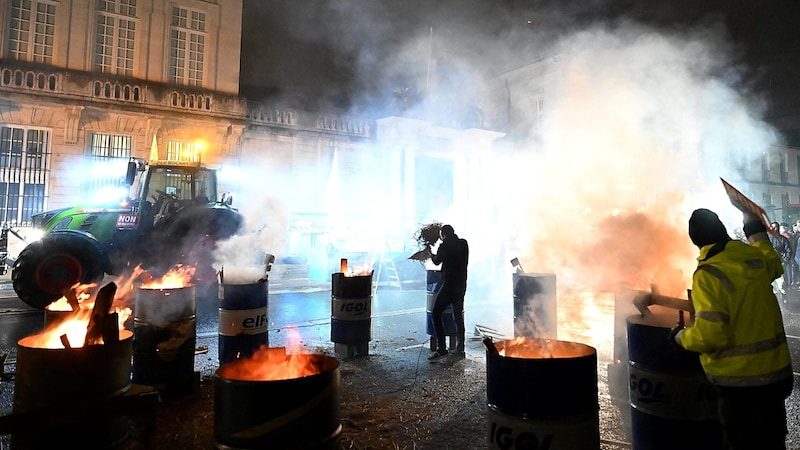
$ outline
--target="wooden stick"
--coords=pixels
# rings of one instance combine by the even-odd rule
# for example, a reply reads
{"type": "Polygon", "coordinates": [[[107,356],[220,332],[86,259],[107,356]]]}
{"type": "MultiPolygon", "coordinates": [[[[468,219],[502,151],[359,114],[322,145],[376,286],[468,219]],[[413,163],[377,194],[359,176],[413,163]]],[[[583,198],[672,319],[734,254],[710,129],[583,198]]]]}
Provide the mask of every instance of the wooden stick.
{"type": "Polygon", "coordinates": [[[69,287],[63,295],[65,297],[73,312],[77,312],[80,308],[78,299],[75,291],[74,286],[70,288],[69,287]]]}
{"type": "MultiPolygon", "coordinates": [[[[117,287],[114,282],[110,282],[98,291],[88,326],[84,346],[89,345],[98,345],[103,343],[103,335],[110,334],[107,329],[105,334],[104,330],[106,326],[111,327],[111,324],[105,325],[106,320],[110,314],[110,311],[116,291],[117,287]]],[[[117,328],[116,320],[113,326],[117,328]]]]}
{"type": "Polygon", "coordinates": [[[63,334],[60,336],[60,340],[65,349],[70,349],[72,348],[70,342],[69,342],[67,334],[63,334]]]}

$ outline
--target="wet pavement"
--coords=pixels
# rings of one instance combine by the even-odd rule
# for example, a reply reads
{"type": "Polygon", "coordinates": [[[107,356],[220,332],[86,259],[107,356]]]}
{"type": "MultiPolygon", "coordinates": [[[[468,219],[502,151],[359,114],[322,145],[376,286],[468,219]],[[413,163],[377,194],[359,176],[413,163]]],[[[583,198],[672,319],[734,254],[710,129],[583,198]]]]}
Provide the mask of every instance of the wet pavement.
{"type": "MultiPolygon", "coordinates": [[[[514,303],[509,281],[507,290],[471,285],[465,304],[467,332],[466,360],[432,364],[426,360],[430,347],[430,337],[427,333],[426,292],[420,282],[400,286],[378,285],[372,300],[372,335],[366,356],[337,354],[331,341],[331,300],[330,283],[309,280],[305,278],[276,278],[269,281],[269,322],[268,339],[270,347],[293,347],[298,340],[303,351],[334,356],[341,361],[343,424],[340,439],[342,448],[488,448],[486,389],[486,353],[481,333],[493,335],[500,340],[514,336],[514,303]],[[375,406],[383,397],[404,405],[395,407],[404,414],[393,415],[375,406]],[[462,442],[470,442],[465,446],[457,446],[450,434],[456,421],[462,442]],[[415,421],[412,427],[406,410],[420,400],[415,421]],[[368,408],[372,410],[355,414],[355,410],[368,408]]],[[[615,360],[620,330],[614,318],[628,313],[617,306],[613,295],[584,295],[558,301],[558,339],[584,343],[596,348],[600,436],[602,449],[631,448],[631,443],[626,364],[615,360]]],[[[194,360],[204,402],[191,405],[194,410],[189,419],[171,411],[185,422],[197,422],[205,431],[194,431],[191,438],[177,430],[158,430],[170,439],[145,445],[135,440],[129,448],[214,448],[213,409],[208,400],[209,386],[219,365],[217,312],[215,303],[198,299],[197,308],[197,350],[194,360]]],[[[800,366],[800,293],[792,292],[784,306],[785,321],[797,377],[800,366]]],[[[797,386],[787,402],[789,433],[787,448],[800,450],[800,391],[797,386]]],[[[40,319],[23,308],[0,309],[3,332],[8,324],[40,319]]],[[[14,377],[12,373],[0,380],[0,409],[7,415],[13,403],[14,377]]],[[[13,361],[13,349],[6,348],[15,338],[7,335],[3,352],[10,351],[9,359],[13,361]]],[[[8,435],[0,437],[0,449],[10,448],[8,435]]],[[[157,408],[175,408],[179,404],[162,401],[157,408]]],[[[14,364],[5,364],[5,371],[14,372],[14,364]]],[[[4,286],[0,278],[0,294],[4,286]]]]}

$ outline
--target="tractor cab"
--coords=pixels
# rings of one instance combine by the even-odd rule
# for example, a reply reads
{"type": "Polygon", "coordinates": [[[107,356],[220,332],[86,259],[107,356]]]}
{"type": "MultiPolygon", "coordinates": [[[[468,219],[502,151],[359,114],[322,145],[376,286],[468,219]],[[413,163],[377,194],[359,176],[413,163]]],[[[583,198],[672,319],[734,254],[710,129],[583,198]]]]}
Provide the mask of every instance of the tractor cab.
{"type": "Polygon", "coordinates": [[[206,205],[216,202],[217,196],[216,173],[212,170],[201,166],[196,162],[184,162],[155,160],[145,164],[142,160],[132,158],[129,163],[126,181],[131,187],[132,199],[132,206],[139,211],[143,226],[157,226],[167,223],[169,218],[179,211],[187,207],[195,205],[206,205]]]}

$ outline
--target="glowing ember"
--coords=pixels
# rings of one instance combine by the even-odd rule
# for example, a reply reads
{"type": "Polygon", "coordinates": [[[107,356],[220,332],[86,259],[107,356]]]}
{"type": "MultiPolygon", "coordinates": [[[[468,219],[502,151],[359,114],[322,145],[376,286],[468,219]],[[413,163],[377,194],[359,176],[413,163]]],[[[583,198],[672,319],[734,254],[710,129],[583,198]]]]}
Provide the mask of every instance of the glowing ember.
{"type": "Polygon", "coordinates": [[[552,358],[572,358],[591,355],[594,350],[587,345],[571,342],[546,339],[534,339],[522,337],[496,343],[499,354],[504,357],[537,359],[552,358]]]}
{"type": "Polygon", "coordinates": [[[192,279],[197,269],[193,266],[176,265],[160,278],[155,279],[145,272],[141,274],[142,283],[141,287],[145,289],[171,289],[188,287],[193,285],[192,279]]]}

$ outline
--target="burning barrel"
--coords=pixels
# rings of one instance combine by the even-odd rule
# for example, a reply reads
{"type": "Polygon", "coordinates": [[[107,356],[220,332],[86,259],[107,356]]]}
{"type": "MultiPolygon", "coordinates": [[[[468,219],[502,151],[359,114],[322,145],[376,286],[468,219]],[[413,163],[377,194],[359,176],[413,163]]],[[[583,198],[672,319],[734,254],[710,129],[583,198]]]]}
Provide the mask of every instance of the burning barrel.
{"type": "Polygon", "coordinates": [[[599,449],[600,445],[597,373],[597,355],[594,347],[572,342],[520,337],[510,340],[487,344],[487,362],[488,444],[491,449],[526,448],[547,448],[553,450],[599,449]]]}
{"type": "Polygon", "coordinates": [[[372,307],[372,272],[366,275],[352,275],[339,272],[332,274],[331,330],[331,339],[335,344],[335,353],[351,357],[357,354],[364,356],[368,355],[368,345],[372,337],[371,311],[372,307]]]}
{"type": "Polygon", "coordinates": [[[18,341],[13,413],[23,415],[28,413],[41,414],[45,417],[57,417],[51,426],[23,430],[13,435],[12,442],[14,448],[110,448],[121,443],[127,438],[131,425],[127,416],[108,414],[103,407],[104,402],[109,402],[126,394],[130,387],[132,343],[132,332],[122,329],[119,333],[119,341],[73,348],[44,348],[37,342],[38,336],[29,336],[18,341]]]}
{"type": "Polygon", "coordinates": [[[557,333],[556,274],[550,274],[517,272],[512,275],[513,289],[514,329],[514,337],[541,338],[557,339],[557,333]]]}
{"type": "MultiPolygon", "coordinates": [[[[441,272],[434,270],[426,270],[427,279],[426,298],[426,332],[430,337],[430,347],[431,351],[435,351],[437,346],[435,327],[432,313],[434,304],[441,285],[441,272]]],[[[453,308],[451,304],[442,312],[442,321],[444,326],[445,334],[449,339],[449,347],[454,348],[455,344],[454,342],[457,338],[457,328],[453,308]]]]}
{"type": "Polygon", "coordinates": [[[234,284],[224,282],[220,284],[219,328],[219,336],[218,347],[220,365],[240,358],[250,356],[263,345],[268,347],[268,280],[261,280],[254,283],[234,284]]]}
{"type": "Polygon", "coordinates": [[[265,348],[259,350],[250,358],[243,358],[221,366],[215,374],[215,407],[214,424],[215,438],[218,448],[255,449],[273,448],[290,449],[339,449],[339,435],[342,429],[339,406],[340,373],[338,360],[329,356],[304,354],[286,355],[283,348],[265,348]]]}
{"type": "Polygon", "coordinates": [[[133,369],[133,382],[155,387],[162,397],[176,397],[190,393],[194,388],[194,359],[196,343],[196,309],[195,286],[176,288],[152,289],[140,288],[136,294],[134,314],[133,369]]]}
{"type": "Polygon", "coordinates": [[[669,343],[669,332],[677,322],[677,315],[665,314],[631,315],[627,320],[627,334],[629,361],[629,389],[631,412],[632,440],[633,448],[653,450],[683,448],[716,449],[721,447],[721,433],[717,415],[717,401],[714,389],[706,377],[700,364],[698,354],[680,349],[669,343]]]}

